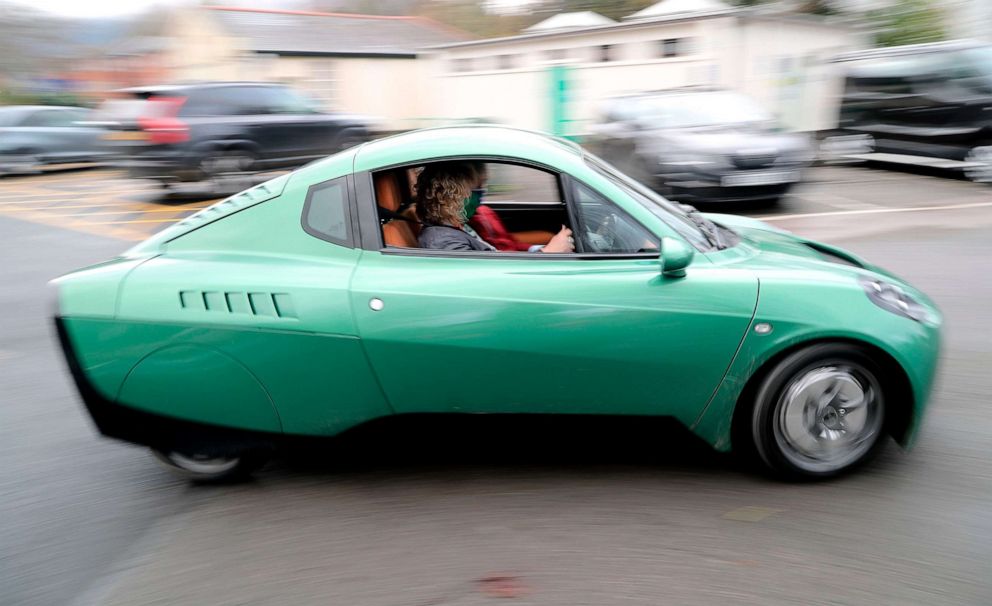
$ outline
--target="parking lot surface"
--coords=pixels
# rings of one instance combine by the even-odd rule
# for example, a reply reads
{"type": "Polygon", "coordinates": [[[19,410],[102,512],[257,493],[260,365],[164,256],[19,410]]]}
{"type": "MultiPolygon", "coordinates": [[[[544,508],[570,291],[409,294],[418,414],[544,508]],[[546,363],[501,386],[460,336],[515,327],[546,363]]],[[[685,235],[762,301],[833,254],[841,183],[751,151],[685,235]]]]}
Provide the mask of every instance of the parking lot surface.
{"type": "Polygon", "coordinates": [[[826,483],[786,484],[766,480],[701,447],[675,427],[565,420],[560,425],[532,427],[481,422],[394,427],[329,453],[302,454],[275,462],[248,484],[216,487],[191,486],[161,470],[142,449],[102,440],[88,420],[56,349],[45,282],[63,272],[104,259],[208,203],[210,199],[159,200],[159,192],[107,169],[0,179],[0,248],[5,282],[0,294],[0,461],[0,603],[21,605],[268,604],[430,605],[521,604],[824,604],[992,604],[992,459],[987,455],[992,426],[992,314],[988,262],[992,257],[992,189],[958,180],[856,167],[817,167],[794,193],[774,207],[704,208],[762,217],[779,227],[839,245],[894,271],[932,296],[946,316],[945,351],[935,396],[916,448],[906,453],[891,444],[875,464],[851,476],[826,483]]]}

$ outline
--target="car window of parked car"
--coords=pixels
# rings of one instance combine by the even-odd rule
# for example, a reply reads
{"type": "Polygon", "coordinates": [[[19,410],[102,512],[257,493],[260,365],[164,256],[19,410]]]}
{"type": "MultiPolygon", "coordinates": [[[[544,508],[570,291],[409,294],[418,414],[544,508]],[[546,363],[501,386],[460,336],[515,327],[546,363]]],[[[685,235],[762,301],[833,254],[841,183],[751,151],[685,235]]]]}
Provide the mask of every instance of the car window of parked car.
{"type": "Polygon", "coordinates": [[[677,94],[643,98],[639,108],[642,113],[642,119],[664,128],[694,128],[723,125],[768,122],[774,121],[771,115],[747,97],[733,93],[720,91],[716,92],[677,94]]]}
{"type": "Polygon", "coordinates": [[[318,109],[314,101],[286,87],[264,86],[264,87],[251,87],[248,92],[251,106],[260,109],[257,113],[280,114],[308,114],[317,113],[318,109]]]}
{"type": "Polygon", "coordinates": [[[308,192],[304,207],[302,221],[304,230],[312,236],[340,245],[353,247],[348,190],[346,178],[342,177],[312,186],[308,192]]]}
{"type": "Polygon", "coordinates": [[[19,126],[28,114],[21,108],[17,107],[0,107],[0,127],[19,126]]]}
{"type": "Polygon", "coordinates": [[[40,110],[32,113],[22,122],[22,126],[31,127],[41,127],[62,126],[64,121],[60,120],[57,114],[59,114],[58,110],[40,110]]]}
{"type": "Polygon", "coordinates": [[[222,86],[224,87],[210,87],[186,91],[180,95],[186,97],[179,112],[179,116],[184,117],[241,115],[252,113],[246,109],[250,103],[250,87],[222,86]]]}

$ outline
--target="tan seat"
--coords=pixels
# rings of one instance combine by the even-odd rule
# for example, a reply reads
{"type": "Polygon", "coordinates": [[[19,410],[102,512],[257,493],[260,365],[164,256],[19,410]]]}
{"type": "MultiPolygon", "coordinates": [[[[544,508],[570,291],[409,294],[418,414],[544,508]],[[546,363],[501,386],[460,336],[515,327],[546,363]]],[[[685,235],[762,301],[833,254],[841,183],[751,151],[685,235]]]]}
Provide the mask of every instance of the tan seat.
{"type": "Polygon", "coordinates": [[[555,234],[549,231],[537,230],[532,230],[530,231],[526,231],[512,232],[511,234],[517,241],[532,245],[544,245],[548,244],[555,234]]]}
{"type": "MultiPolygon", "coordinates": [[[[396,172],[385,172],[374,175],[374,185],[377,204],[382,208],[393,213],[399,213],[403,200],[402,189],[396,172]]],[[[382,224],[383,235],[386,246],[417,248],[418,244],[415,228],[419,232],[419,224],[406,220],[393,218],[382,224]]],[[[403,216],[407,216],[409,212],[403,212],[403,216]]]]}

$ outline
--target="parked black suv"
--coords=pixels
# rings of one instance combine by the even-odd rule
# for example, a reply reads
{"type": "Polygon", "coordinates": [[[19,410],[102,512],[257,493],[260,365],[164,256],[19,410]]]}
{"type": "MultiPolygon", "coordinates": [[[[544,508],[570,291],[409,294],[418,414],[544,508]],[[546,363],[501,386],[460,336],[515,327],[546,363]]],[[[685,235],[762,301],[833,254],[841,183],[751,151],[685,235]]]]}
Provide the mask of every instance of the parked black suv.
{"type": "Polygon", "coordinates": [[[992,182],[992,46],[967,40],[941,43],[905,46],[849,53],[835,58],[845,74],[845,88],[840,110],[839,129],[824,140],[821,150],[826,158],[869,160],[887,163],[911,164],[962,171],[973,181],[992,182]]]}
{"type": "Polygon", "coordinates": [[[118,91],[118,96],[105,102],[97,117],[111,129],[105,137],[119,165],[126,167],[130,176],[164,182],[212,180],[221,176],[295,167],[367,140],[369,126],[359,117],[322,112],[308,99],[288,87],[276,84],[223,82],[217,83],[140,87],[118,91]]]}

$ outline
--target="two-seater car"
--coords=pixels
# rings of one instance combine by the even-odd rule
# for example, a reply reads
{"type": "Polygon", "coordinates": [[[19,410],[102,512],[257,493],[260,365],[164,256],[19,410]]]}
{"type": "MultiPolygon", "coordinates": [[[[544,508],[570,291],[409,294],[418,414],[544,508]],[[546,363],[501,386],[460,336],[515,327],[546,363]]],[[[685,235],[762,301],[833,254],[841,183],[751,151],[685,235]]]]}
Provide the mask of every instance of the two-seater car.
{"type": "Polygon", "coordinates": [[[376,418],[409,413],[516,413],[672,416],[719,451],[740,451],[785,477],[835,476],[869,459],[889,434],[909,445],[925,409],[938,355],[940,314],[926,296],[894,276],[843,250],[739,217],[701,214],[690,208],[674,206],[570,142],[500,126],[427,129],[363,144],[233,196],[191,216],[108,262],[58,278],[57,331],[75,381],[101,433],[149,447],[165,462],[198,478],[230,477],[252,470],[275,447],[298,436],[332,436],[376,418]],[[489,203],[512,231],[551,234],[565,224],[575,230],[575,253],[443,251],[417,248],[414,176],[426,163],[467,159],[489,163],[489,203]]]}

